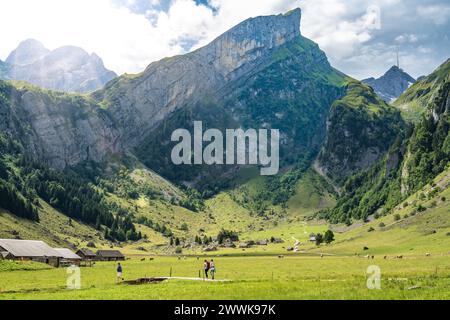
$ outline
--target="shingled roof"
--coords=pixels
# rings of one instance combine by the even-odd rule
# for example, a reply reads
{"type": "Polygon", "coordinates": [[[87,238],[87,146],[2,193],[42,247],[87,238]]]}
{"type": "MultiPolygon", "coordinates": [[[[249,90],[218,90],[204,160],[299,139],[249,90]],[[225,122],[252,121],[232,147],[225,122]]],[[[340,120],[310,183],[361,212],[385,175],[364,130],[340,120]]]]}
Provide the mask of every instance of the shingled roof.
{"type": "Polygon", "coordinates": [[[76,254],[70,250],[69,249],[61,248],[55,248],[55,250],[61,254],[63,258],[63,259],[72,260],[81,260],[81,257],[76,254]]]}
{"type": "Polygon", "coordinates": [[[86,248],[82,248],[77,251],[77,254],[82,255],[85,257],[91,258],[94,257],[95,259],[96,255],[93,251],[90,251],[92,250],[86,248]]]}
{"type": "Polygon", "coordinates": [[[0,239],[0,251],[5,251],[13,256],[18,258],[22,257],[27,258],[50,257],[56,257],[63,258],[62,254],[52,248],[42,241],[19,240],[7,239],[0,239]]]}
{"type": "Polygon", "coordinates": [[[124,258],[124,256],[120,251],[116,250],[98,250],[96,255],[104,258],[124,258]]]}

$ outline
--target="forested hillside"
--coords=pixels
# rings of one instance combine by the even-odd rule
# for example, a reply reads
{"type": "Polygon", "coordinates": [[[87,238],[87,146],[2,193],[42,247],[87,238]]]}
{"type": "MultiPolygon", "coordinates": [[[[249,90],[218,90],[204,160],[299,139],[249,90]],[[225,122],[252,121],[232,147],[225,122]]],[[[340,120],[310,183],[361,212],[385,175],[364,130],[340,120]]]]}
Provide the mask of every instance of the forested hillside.
{"type": "MultiPolygon", "coordinates": [[[[365,220],[372,215],[379,216],[389,214],[391,210],[407,197],[416,192],[428,184],[438,175],[448,168],[450,160],[450,120],[449,116],[450,104],[450,80],[448,76],[442,76],[433,83],[433,92],[429,92],[429,102],[426,106],[426,111],[419,123],[405,131],[406,136],[404,140],[398,139],[391,147],[388,153],[378,164],[366,171],[352,176],[345,182],[341,197],[334,209],[324,212],[323,216],[334,222],[344,222],[351,223],[351,219],[361,219],[365,220]]],[[[402,97],[408,97],[418,90],[414,85],[402,97]]],[[[445,66],[437,70],[431,77],[435,78],[435,74],[445,74],[445,66]]],[[[423,99],[423,95],[417,95],[416,99],[423,99]]],[[[415,104],[415,99],[410,102],[415,104]]]]}

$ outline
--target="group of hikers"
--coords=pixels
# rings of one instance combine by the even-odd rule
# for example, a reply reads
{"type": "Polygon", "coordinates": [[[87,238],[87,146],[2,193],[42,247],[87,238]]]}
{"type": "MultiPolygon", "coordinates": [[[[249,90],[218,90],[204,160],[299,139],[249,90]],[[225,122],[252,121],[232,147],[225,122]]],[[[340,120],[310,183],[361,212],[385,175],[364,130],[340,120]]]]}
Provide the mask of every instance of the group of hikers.
{"type": "MultiPolygon", "coordinates": [[[[215,280],[216,268],[214,260],[211,259],[211,261],[205,260],[204,263],[204,271],[205,279],[209,279],[210,275],[212,280],[215,280]]],[[[117,283],[118,283],[124,280],[123,277],[123,270],[122,266],[119,262],[116,269],[117,273],[117,283]]]]}
{"type": "Polygon", "coordinates": [[[208,272],[211,276],[211,279],[214,280],[215,278],[216,269],[215,265],[214,260],[208,261],[209,260],[205,260],[204,263],[204,270],[205,278],[208,279],[209,279],[209,277],[208,272]]]}

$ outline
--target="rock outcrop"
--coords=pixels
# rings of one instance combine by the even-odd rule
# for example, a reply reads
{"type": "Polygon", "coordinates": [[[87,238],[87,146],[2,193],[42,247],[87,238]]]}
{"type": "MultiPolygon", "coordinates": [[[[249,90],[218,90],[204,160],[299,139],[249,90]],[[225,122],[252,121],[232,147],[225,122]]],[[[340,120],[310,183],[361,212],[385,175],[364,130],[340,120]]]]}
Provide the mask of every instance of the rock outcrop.
{"type": "Polygon", "coordinates": [[[113,121],[107,112],[101,109],[89,99],[79,96],[53,92],[44,90],[28,85],[21,87],[15,87],[0,80],[0,131],[8,133],[20,140],[26,148],[29,155],[58,169],[63,169],[87,160],[102,161],[107,156],[121,151],[120,134],[113,121]]]}

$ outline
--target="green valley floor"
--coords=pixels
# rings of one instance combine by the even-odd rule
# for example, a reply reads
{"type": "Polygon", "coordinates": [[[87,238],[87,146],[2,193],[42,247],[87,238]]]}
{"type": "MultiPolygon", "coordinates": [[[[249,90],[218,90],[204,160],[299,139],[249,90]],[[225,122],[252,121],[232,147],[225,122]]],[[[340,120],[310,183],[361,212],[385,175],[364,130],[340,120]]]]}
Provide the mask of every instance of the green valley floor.
{"type": "MultiPolygon", "coordinates": [[[[226,279],[230,282],[212,282],[185,280],[167,280],[157,284],[138,285],[116,284],[115,263],[111,262],[97,263],[94,267],[81,268],[81,290],[68,290],[66,284],[68,276],[65,268],[41,270],[35,267],[28,270],[4,271],[0,273],[0,300],[9,299],[134,299],[142,300],[177,299],[285,299],[289,300],[308,299],[450,299],[450,256],[409,256],[398,259],[392,256],[385,260],[384,257],[377,257],[373,260],[355,256],[311,256],[298,254],[282,257],[276,256],[251,256],[215,257],[217,268],[217,279],[226,279]],[[381,271],[381,290],[368,290],[367,283],[371,275],[367,273],[369,266],[378,266],[381,271]]],[[[180,260],[175,257],[156,257],[151,260],[147,258],[143,262],[141,257],[135,257],[123,263],[125,280],[132,280],[144,277],[168,277],[172,271],[172,277],[197,277],[202,265],[203,257],[185,257],[180,260]]]]}

